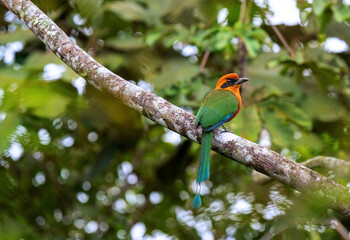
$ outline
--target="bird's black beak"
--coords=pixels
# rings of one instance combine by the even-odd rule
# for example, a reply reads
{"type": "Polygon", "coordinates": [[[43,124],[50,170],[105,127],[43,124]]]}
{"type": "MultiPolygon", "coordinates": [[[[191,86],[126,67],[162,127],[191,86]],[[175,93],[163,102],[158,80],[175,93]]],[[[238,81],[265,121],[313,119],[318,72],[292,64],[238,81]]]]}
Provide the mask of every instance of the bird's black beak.
{"type": "Polygon", "coordinates": [[[235,82],[235,86],[237,84],[241,84],[247,81],[249,81],[249,79],[247,78],[240,78],[235,82]]]}

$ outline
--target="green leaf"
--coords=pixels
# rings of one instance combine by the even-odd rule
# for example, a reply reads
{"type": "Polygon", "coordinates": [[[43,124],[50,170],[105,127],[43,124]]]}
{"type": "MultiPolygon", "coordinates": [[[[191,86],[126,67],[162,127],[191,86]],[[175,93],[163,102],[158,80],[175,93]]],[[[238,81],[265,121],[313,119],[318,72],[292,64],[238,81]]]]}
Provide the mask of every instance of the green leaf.
{"type": "MultiPolygon", "coordinates": [[[[0,153],[1,153],[10,146],[10,137],[14,132],[19,123],[18,112],[16,111],[6,111],[6,116],[4,120],[0,121],[0,131],[1,135],[0,146],[0,153]]],[[[1,114],[1,110],[0,112],[1,114]]]]}
{"type": "Polygon", "coordinates": [[[345,5],[346,4],[333,4],[332,6],[332,10],[334,14],[336,21],[340,22],[340,23],[350,18],[350,7],[345,5]]]}
{"type": "Polygon", "coordinates": [[[292,121],[305,129],[310,131],[312,128],[312,122],[309,116],[302,109],[291,103],[279,101],[274,101],[273,104],[278,110],[280,112],[284,114],[288,120],[292,121]]]}
{"type": "MultiPolygon", "coordinates": [[[[326,30],[326,32],[329,37],[335,37],[339,38],[343,40],[349,45],[350,45],[350,27],[344,22],[340,23],[336,21],[332,21],[328,26],[326,30]]],[[[334,54],[333,55],[334,57],[334,54]]]]}
{"type": "Polygon", "coordinates": [[[4,88],[7,87],[12,84],[12,85],[15,84],[23,83],[27,77],[27,73],[26,71],[22,71],[14,70],[13,68],[10,67],[6,68],[0,69],[0,80],[1,78],[0,84],[0,88],[4,88]]]}
{"type": "Polygon", "coordinates": [[[1,33],[0,36],[0,44],[6,44],[10,42],[20,41],[25,44],[27,42],[31,40],[36,39],[36,36],[29,30],[25,30],[19,29],[13,32],[9,32],[1,33]]]}
{"type": "Polygon", "coordinates": [[[18,202],[15,198],[16,198],[16,191],[19,191],[16,189],[18,186],[18,182],[13,178],[9,172],[10,171],[5,170],[5,168],[1,168],[0,173],[0,193],[1,191],[0,199],[0,203],[3,204],[9,202],[11,203],[9,204],[15,204],[13,203],[18,202]]]}
{"type": "Polygon", "coordinates": [[[124,64],[125,64],[125,58],[120,54],[111,53],[107,53],[100,56],[95,59],[98,61],[98,62],[112,70],[116,70],[124,64]]]}
{"type": "Polygon", "coordinates": [[[192,41],[198,46],[205,46],[205,48],[209,48],[211,46],[209,45],[205,45],[204,42],[208,42],[209,39],[218,32],[218,29],[216,28],[210,28],[199,32],[199,33],[192,37],[192,41]]]}
{"type": "Polygon", "coordinates": [[[117,149],[116,150],[115,145],[119,143],[116,142],[111,140],[105,144],[100,152],[97,156],[94,164],[85,178],[88,180],[90,180],[95,177],[102,173],[107,169],[111,162],[112,161],[117,149]]]}
{"type": "Polygon", "coordinates": [[[131,1],[115,1],[105,4],[104,3],[104,7],[105,11],[109,11],[114,13],[120,17],[122,19],[128,21],[141,21],[145,19],[145,10],[142,6],[135,2],[131,1]]]}
{"type": "Polygon", "coordinates": [[[289,146],[293,143],[294,139],[294,132],[292,128],[292,124],[288,123],[283,116],[276,111],[276,110],[269,108],[262,108],[259,110],[261,113],[261,115],[264,121],[264,125],[270,133],[271,135],[272,142],[276,145],[280,147],[284,147],[289,146]]]}
{"type": "Polygon", "coordinates": [[[151,33],[147,34],[145,41],[145,43],[149,46],[153,46],[157,40],[161,38],[163,33],[161,32],[153,32],[155,33],[151,33]]]}
{"type": "Polygon", "coordinates": [[[41,72],[46,65],[50,63],[55,63],[53,64],[61,65],[65,67],[65,71],[62,75],[62,80],[66,81],[67,82],[71,82],[73,78],[75,78],[79,77],[79,75],[73,71],[73,70],[63,63],[61,59],[59,59],[56,55],[51,52],[36,52],[32,54],[26,59],[26,60],[24,64],[24,70],[28,70],[26,71],[20,71],[24,73],[28,71],[37,71],[41,72]]]}
{"type": "Polygon", "coordinates": [[[259,28],[258,29],[254,29],[251,33],[251,37],[263,42],[265,42],[267,37],[268,37],[268,35],[263,29],[259,28]]]}
{"type": "MultiPolygon", "coordinates": [[[[264,31],[260,30],[254,30],[254,29],[251,24],[243,24],[239,22],[237,22],[234,26],[234,28],[237,33],[239,37],[241,37],[244,43],[246,48],[249,55],[250,56],[254,58],[258,55],[260,47],[260,44],[258,40],[261,37],[266,38],[261,35],[265,35],[264,34],[264,31]]],[[[265,34],[266,37],[268,35],[266,34],[265,34]]]]}
{"type": "Polygon", "coordinates": [[[322,240],[322,238],[319,233],[315,230],[311,230],[309,234],[310,234],[310,240],[322,240]]]}
{"type": "Polygon", "coordinates": [[[66,66],[66,70],[65,71],[62,75],[62,80],[66,82],[70,83],[73,81],[71,80],[79,77],[79,75],[75,72],[70,68],[71,67],[66,66]]]}
{"type": "Polygon", "coordinates": [[[168,87],[172,85],[181,80],[188,80],[197,74],[199,70],[197,65],[191,64],[188,59],[182,58],[171,58],[162,62],[157,66],[153,66],[153,70],[148,73],[147,78],[148,80],[155,85],[156,89],[160,90],[165,87],[168,87]]]}
{"type": "Polygon", "coordinates": [[[67,94],[67,90],[60,88],[58,84],[50,83],[39,83],[41,84],[30,85],[26,87],[21,90],[21,96],[20,100],[23,107],[27,109],[31,109],[35,115],[41,117],[50,118],[54,118],[64,113],[67,109],[68,104],[72,101],[71,97],[67,94]]]}
{"type": "Polygon", "coordinates": [[[233,120],[228,123],[228,127],[232,129],[234,133],[238,135],[251,141],[257,141],[261,130],[261,121],[259,116],[257,107],[255,105],[245,108],[243,106],[240,112],[233,120]]]}
{"type": "Polygon", "coordinates": [[[51,52],[47,51],[48,52],[35,52],[29,56],[26,60],[24,64],[24,68],[25,70],[38,71],[42,71],[45,65],[49,64],[47,63],[52,63],[66,66],[56,55],[51,52]]]}
{"type": "Polygon", "coordinates": [[[224,30],[225,31],[220,31],[216,33],[218,34],[212,35],[211,42],[213,44],[211,49],[215,51],[220,51],[224,49],[228,46],[231,45],[231,41],[234,36],[234,33],[230,31],[224,30]]]}
{"type": "MultiPolygon", "coordinates": [[[[217,8],[216,3],[215,1],[207,0],[201,0],[197,2],[198,13],[199,17],[204,21],[209,21],[209,19],[215,19],[217,16],[217,12],[212,10],[217,8]]],[[[234,2],[231,3],[234,4],[234,2]]]]}
{"type": "MultiPolygon", "coordinates": [[[[174,15],[174,8],[170,5],[174,4],[172,0],[161,0],[163,1],[155,0],[141,0],[141,2],[148,7],[142,9],[144,12],[144,20],[148,26],[161,25],[162,25],[162,16],[170,17],[173,13],[174,15]]],[[[185,4],[180,4],[176,7],[182,6],[180,8],[186,7],[183,5],[185,4]]],[[[178,7],[177,12],[179,9],[178,7]]]]}
{"type": "Polygon", "coordinates": [[[320,16],[323,13],[327,6],[331,4],[333,2],[326,0],[314,0],[313,3],[313,10],[316,16],[320,16]]]}
{"type": "Polygon", "coordinates": [[[254,58],[257,57],[258,54],[260,49],[260,45],[259,41],[253,38],[245,36],[242,36],[242,39],[245,44],[247,51],[250,57],[254,58]]]}
{"type": "Polygon", "coordinates": [[[102,10],[101,5],[99,2],[101,1],[91,0],[76,0],[76,6],[79,12],[83,18],[87,19],[87,22],[91,25],[96,25],[102,18],[102,10]]]}
{"type": "Polygon", "coordinates": [[[296,141],[293,142],[293,146],[297,152],[298,152],[303,156],[307,156],[305,157],[310,158],[313,156],[315,152],[320,152],[324,146],[324,141],[323,143],[321,139],[317,134],[309,133],[303,133],[301,138],[296,141]]]}
{"type": "Polygon", "coordinates": [[[333,15],[331,11],[329,10],[324,11],[318,18],[316,18],[318,28],[320,33],[324,32],[324,31],[329,23],[331,22],[333,15]]]}
{"type": "Polygon", "coordinates": [[[138,50],[143,48],[146,47],[146,46],[142,38],[140,37],[136,37],[129,35],[126,36],[122,38],[111,38],[106,41],[106,45],[109,47],[111,47],[118,50],[123,50],[127,51],[138,50]]]}
{"type": "Polygon", "coordinates": [[[312,93],[314,94],[310,94],[308,98],[306,98],[302,104],[302,108],[313,118],[317,119],[324,122],[330,122],[335,121],[340,119],[344,116],[346,115],[346,111],[342,105],[337,101],[334,99],[328,97],[319,93],[312,93]]]}
{"type": "Polygon", "coordinates": [[[163,44],[167,47],[172,47],[175,41],[178,41],[187,42],[190,37],[190,30],[183,25],[181,24],[177,24],[171,27],[167,27],[165,28],[167,32],[171,33],[171,35],[166,37],[163,44]]]}
{"type": "Polygon", "coordinates": [[[280,75],[280,67],[269,68],[265,67],[272,57],[268,54],[260,54],[258,59],[257,58],[249,64],[248,75],[251,80],[249,82],[256,90],[254,98],[263,99],[271,96],[275,96],[292,95],[298,97],[302,92],[300,88],[291,77],[280,75]]]}

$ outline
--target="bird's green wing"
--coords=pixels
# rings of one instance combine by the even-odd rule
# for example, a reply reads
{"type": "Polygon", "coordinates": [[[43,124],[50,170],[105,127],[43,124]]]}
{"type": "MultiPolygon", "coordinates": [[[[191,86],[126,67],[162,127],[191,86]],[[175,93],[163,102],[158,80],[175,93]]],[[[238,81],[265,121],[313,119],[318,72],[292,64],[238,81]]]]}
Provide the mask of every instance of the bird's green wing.
{"type": "Polygon", "coordinates": [[[226,90],[216,89],[208,94],[204,99],[200,108],[197,114],[195,124],[196,126],[200,123],[204,129],[208,129],[213,126],[220,124],[217,127],[221,125],[229,119],[239,108],[239,104],[238,100],[232,92],[226,90]]]}

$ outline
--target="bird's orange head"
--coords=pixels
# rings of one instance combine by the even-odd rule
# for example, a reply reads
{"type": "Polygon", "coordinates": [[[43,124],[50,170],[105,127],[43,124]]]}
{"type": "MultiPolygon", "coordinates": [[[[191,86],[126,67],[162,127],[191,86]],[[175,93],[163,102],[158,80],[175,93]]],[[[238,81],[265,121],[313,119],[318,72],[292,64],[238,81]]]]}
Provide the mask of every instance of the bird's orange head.
{"type": "Polygon", "coordinates": [[[235,73],[230,73],[225,75],[219,79],[215,89],[219,89],[228,90],[234,93],[240,94],[239,93],[239,89],[241,84],[244,82],[248,81],[248,78],[239,78],[239,76],[235,73]]]}

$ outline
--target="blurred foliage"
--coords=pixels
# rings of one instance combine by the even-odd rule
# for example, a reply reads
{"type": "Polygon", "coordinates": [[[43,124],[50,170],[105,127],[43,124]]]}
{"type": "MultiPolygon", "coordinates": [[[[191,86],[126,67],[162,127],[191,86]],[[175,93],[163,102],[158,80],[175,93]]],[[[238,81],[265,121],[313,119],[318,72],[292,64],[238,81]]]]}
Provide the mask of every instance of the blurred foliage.
{"type": "MultiPolygon", "coordinates": [[[[138,236],[150,239],[256,239],[269,234],[276,235],[276,239],[340,239],[338,233],[329,226],[329,218],[338,217],[349,228],[345,219],[328,209],[321,201],[286,188],[277,183],[262,186],[252,182],[249,169],[213,153],[211,180],[204,187],[204,207],[194,213],[190,208],[197,165],[199,146],[155,124],[115,101],[112,97],[93,88],[66,66],[53,54],[20,22],[2,5],[0,11],[5,17],[0,20],[0,207],[0,239],[129,239],[138,236]]],[[[341,1],[316,0],[312,1],[296,1],[300,12],[301,23],[293,26],[280,25],[276,26],[296,54],[291,58],[265,19],[270,10],[267,0],[260,5],[248,0],[244,9],[240,1],[176,0],[148,0],[102,1],[90,0],[52,1],[35,0],[36,4],[44,11],[80,46],[105,66],[123,77],[189,111],[196,112],[202,99],[215,85],[220,76],[229,72],[237,72],[238,38],[242,39],[247,49],[248,75],[251,81],[243,86],[242,93],[244,106],[240,114],[226,126],[240,136],[257,142],[262,129],[267,129],[271,137],[273,149],[297,161],[303,161],[317,155],[327,155],[349,160],[350,138],[350,91],[349,79],[350,51],[331,52],[324,49],[328,37],[337,37],[350,46],[350,7],[341,1]],[[203,73],[199,71],[205,50],[211,51],[203,73]],[[217,15],[224,16],[219,23],[217,15]]],[[[346,185],[349,179],[339,179],[327,170],[322,172],[346,185]]]]}

